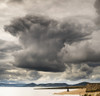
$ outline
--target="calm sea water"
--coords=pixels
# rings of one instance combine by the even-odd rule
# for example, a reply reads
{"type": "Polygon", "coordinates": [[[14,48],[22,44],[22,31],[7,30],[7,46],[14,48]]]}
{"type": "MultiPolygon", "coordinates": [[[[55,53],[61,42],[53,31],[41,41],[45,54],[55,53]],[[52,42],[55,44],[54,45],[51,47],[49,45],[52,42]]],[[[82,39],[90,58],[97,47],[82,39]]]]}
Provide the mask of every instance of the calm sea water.
{"type": "Polygon", "coordinates": [[[34,90],[34,88],[26,88],[28,87],[24,88],[26,87],[22,88],[24,87],[17,88],[19,87],[1,87],[0,90],[0,96],[80,96],[78,95],[55,95],[52,93],[56,93],[66,91],[66,89],[59,89],[55,90],[57,89],[54,90],[50,90],[52,89],[48,90],[34,90]]]}

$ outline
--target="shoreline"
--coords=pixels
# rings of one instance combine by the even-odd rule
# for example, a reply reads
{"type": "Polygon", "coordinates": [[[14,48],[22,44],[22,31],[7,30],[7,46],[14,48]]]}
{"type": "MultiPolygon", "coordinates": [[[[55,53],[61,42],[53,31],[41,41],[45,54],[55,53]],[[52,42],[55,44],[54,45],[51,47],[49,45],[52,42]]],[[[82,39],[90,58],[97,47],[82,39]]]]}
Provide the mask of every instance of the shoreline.
{"type": "Polygon", "coordinates": [[[84,95],[86,92],[86,88],[82,88],[84,89],[78,89],[71,91],[68,92],[66,91],[58,93],[54,93],[54,95],[64,95],[68,94],[71,95],[69,94],[74,95],[84,95]]]}

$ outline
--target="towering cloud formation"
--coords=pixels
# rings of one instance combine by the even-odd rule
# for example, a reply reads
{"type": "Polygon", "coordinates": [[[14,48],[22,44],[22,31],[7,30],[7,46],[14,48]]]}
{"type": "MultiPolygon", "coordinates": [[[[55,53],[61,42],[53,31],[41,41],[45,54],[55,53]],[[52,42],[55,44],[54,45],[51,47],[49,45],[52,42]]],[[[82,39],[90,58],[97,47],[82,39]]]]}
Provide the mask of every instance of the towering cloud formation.
{"type": "Polygon", "coordinates": [[[19,41],[20,41],[23,47],[23,50],[18,53],[15,54],[15,62],[14,64],[19,67],[24,68],[32,69],[40,71],[60,72],[61,72],[65,70],[65,68],[64,62],[59,56],[59,54],[58,54],[65,45],[65,43],[70,44],[74,43],[75,42],[79,42],[85,40],[87,40],[89,35],[90,35],[90,32],[86,32],[89,28],[79,23],[67,21],[66,20],[62,22],[51,19],[47,17],[39,16],[26,16],[26,17],[13,20],[11,24],[7,26],[5,26],[5,30],[10,32],[12,35],[17,36],[19,37],[19,41]]]}
{"type": "Polygon", "coordinates": [[[94,0],[87,0],[87,2],[83,0],[63,0],[58,2],[58,0],[46,0],[48,1],[42,0],[7,0],[9,1],[5,3],[9,5],[9,7],[12,3],[12,7],[22,5],[18,9],[22,8],[26,15],[27,14],[37,14],[37,15],[29,15],[26,16],[21,18],[17,18],[12,21],[11,20],[11,24],[5,26],[5,31],[9,32],[9,33],[18,38],[21,45],[20,49],[18,46],[6,44],[1,41],[0,40],[0,44],[4,44],[4,45],[0,47],[0,54],[2,54],[1,58],[7,58],[6,52],[9,53],[14,50],[13,56],[14,56],[15,61],[14,61],[12,66],[15,67],[14,71],[13,73],[11,69],[6,70],[8,69],[1,70],[0,68],[2,74],[11,74],[15,78],[13,75],[19,76],[23,78],[24,78],[25,74],[23,76],[22,74],[26,72],[27,74],[27,78],[32,79],[34,79],[30,77],[34,77],[35,81],[41,77],[41,79],[45,77],[46,79],[46,76],[48,80],[48,76],[45,74],[49,74],[49,78],[55,77],[56,73],[57,75],[56,79],[58,78],[62,79],[64,78],[68,80],[76,80],[87,79],[100,80],[100,75],[99,77],[100,71],[99,72],[100,60],[100,38],[99,40],[100,33],[97,27],[97,24],[99,27],[100,23],[100,0],[96,0],[95,5],[96,10],[97,14],[96,23],[96,27],[95,24],[92,20],[93,19],[95,15],[93,11],[94,10],[93,6],[94,0]],[[61,21],[62,20],[60,19],[64,17],[68,18],[61,21]],[[19,69],[23,71],[23,73],[21,74],[19,71],[19,69]],[[42,16],[38,15],[39,14],[45,15],[46,16],[42,16]],[[45,72],[36,72],[38,71],[47,71],[45,72]],[[40,74],[44,75],[43,76],[42,78],[40,74]],[[82,4],[81,8],[80,4],[82,4]],[[69,73],[71,74],[69,77],[69,73]],[[73,11],[78,11],[76,12],[73,11]]]}

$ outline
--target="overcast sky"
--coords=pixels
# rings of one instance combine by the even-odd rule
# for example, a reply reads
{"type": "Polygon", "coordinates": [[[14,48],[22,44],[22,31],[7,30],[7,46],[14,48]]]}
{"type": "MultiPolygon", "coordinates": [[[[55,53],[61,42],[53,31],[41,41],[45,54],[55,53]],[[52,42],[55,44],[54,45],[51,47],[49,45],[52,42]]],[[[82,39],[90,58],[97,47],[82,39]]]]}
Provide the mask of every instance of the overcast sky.
{"type": "Polygon", "coordinates": [[[100,0],[45,0],[0,0],[0,82],[16,83],[26,82],[26,83],[30,82],[41,83],[53,82],[57,82],[76,83],[82,81],[99,82],[100,80],[100,0]]]}

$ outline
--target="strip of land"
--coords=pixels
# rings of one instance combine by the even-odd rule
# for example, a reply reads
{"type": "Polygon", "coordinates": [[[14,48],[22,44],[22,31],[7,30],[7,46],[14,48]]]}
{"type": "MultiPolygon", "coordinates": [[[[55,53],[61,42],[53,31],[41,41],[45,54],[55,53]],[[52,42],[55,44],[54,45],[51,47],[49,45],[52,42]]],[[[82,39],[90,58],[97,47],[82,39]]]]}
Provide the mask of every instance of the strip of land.
{"type": "Polygon", "coordinates": [[[66,87],[52,87],[40,88],[34,88],[37,89],[42,89],[40,90],[47,89],[82,89],[87,87],[85,86],[68,86],[66,87]]]}

